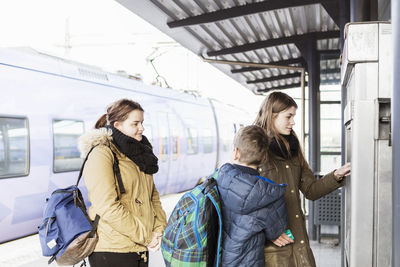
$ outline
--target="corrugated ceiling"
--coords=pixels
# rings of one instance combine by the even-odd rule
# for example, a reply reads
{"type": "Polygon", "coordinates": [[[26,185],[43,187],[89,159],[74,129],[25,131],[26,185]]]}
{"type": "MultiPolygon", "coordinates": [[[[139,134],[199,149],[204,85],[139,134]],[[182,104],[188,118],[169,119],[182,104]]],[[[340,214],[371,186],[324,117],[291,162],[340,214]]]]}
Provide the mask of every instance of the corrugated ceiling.
{"type": "MultiPolygon", "coordinates": [[[[332,16],[337,19],[338,8],[337,1],[331,0],[320,1],[308,0],[297,1],[281,0],[254,1],[236,0],[158,0],[140,1],[118,0],[124,6],[151,23],[186,47],[200,56],[212,59],[294,66],[306,66],[304,52],[304,44],[308,39],[316,40],[316,48],[320,58],[321,84],[329,84],[339,83],[340,76],[339,63],[340,48],[339,29],[332,16]]],[[[259,69],[233,65],[225,66],[216,63],[217,67],[251,90],[256,93],[277,89],[297,87],[300,82],[300,73],[293,70],[279,69],[259,69]]]]}

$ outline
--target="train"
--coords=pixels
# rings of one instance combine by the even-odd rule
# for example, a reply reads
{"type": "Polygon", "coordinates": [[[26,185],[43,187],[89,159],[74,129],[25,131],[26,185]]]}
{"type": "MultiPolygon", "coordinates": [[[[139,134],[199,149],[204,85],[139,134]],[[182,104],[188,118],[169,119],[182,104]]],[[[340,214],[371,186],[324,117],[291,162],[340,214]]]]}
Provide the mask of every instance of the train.
{"type": "MultiPolygon", "coordinates": [[[[0,86],[1,90],[0,115],[0,243],[36,233],[41,220],[46,198],[56,189],[66,187],[75,183],[82,163],[82,159],[77,148],[77,142],[80,135],[93,128],[96,121],[105,111],[107,106],[114,101],[123,98],[133,99],[141,104],[144,110],[144,133],[152,144],[155,153],[159,159],[159,171],[154,176],[155,183],[161,195],[185,191],[193,187],[216,168],[230,159],[234,134],[242,126],[249,123],[249,113],[242,109],[193,94],[146,84],[140,81],[122,75],[106,72],[101,69],[34,51],[28,52],[14,49],[0,48],[0,86]]],[[[88,193],[82,181],[81,188],[84,197],[88,193]]]]}

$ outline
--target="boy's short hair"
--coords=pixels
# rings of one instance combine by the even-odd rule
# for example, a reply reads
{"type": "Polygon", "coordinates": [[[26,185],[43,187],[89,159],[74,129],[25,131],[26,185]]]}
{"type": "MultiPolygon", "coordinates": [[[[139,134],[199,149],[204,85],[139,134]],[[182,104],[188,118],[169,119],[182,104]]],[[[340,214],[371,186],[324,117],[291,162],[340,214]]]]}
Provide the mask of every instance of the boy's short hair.
{"type": "Polygon", "coordinates": [[[252,125],[239,129],[234,138],[234,148],[238,148],[240,155],[239,161],[246,164],[251,165],[259,165],[266,159],[268,144],[267,136],[264,129],[256,125],[252,125]]]}

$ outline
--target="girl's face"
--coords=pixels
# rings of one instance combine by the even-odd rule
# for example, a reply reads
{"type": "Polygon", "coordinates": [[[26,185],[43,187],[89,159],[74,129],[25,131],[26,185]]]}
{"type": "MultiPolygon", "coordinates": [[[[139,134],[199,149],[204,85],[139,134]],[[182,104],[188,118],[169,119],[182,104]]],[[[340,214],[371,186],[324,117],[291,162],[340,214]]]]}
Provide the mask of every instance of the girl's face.
{"type": "Polygon", "coordinates": [[[274,122],[274,126],[278,133],[282,135],[289,135],[291,132],[295,124],[294,119],[295,114],[296,116],[296,111],[297,109],[293,106],[284,110],[279,113],[274,115],[275,117],[274,122]]]}
{"type": "Polygon", "coordinates": [[[133,138],[137,140],[137,141],[141,141],[142,139],[142,134],[144,130],[143,123],[143,112],[139,110],[132,110],[128,115],[127,119],[121,122],[118,122],[118,121],[114,123],[114,127],[116,128],[124,134],[133,138]]]}

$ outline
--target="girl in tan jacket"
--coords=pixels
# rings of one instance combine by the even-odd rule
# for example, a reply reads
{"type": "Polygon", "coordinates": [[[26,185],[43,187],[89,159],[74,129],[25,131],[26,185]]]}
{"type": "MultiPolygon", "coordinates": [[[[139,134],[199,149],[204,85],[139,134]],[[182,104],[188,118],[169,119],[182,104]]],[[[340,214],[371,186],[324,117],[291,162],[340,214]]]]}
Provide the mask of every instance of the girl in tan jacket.
{"type": "Polygon", "coordinates": [[[89,210],[89,216],[93,220],[97,213],[100,217],[97,231],[99,239],[94,251],[89,257],[90,267],[123,267],[127,266],[132,267],[136,266],[144,267],[148,266],[148,251],[157,251],[160,247],[161,237],[166,224],[166,217],[161,205],[158,192],[154,184],[152,175],[158,171],[157,158],[153,153],[151,145],[143,133],[143,109],[138,103],[127,99],[120,99],[107,108],[107,112],[96,122],[95,129],[80,137],[79,146],[82,156],[86,156],[90,149],[95,147],[90,153],[83,172],[84,179],[89,195],[89,200],[92,204],[89,210]],[[125,193],[121,193],[113,168],[114,156],[114,152],[118,160],[123,186],[125,193]]]}
{"type": "Polygon", "coordinates": [[[284,233],[275,240],[271,240],[266,242],[264,251],[265,255],[266,266],[271,267],[315,267],[315,262],[314,257],[310,247],[305,224],[305,218],[301,209],[300,190],[305,197],[311,200],[315,200],[344,185],[344,176],[350,175],[350,165],[349,163],[326,175],[322,179],[317,180],[311,171],[305,159],[299,144],[299,141],[293,129],[297,106],[296,102],[289,96],[281,92],[272,92],[263,103],[255,120],[255,124],[265,129],[270,138],[267,162],[259,169],[261,176],[269,178],[278,184],[283,183],[287,184],[287,188],[284,197],[286,203],[288,218],[288,226],[294,237],[294,241],[284,233]]]}

